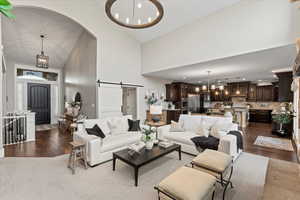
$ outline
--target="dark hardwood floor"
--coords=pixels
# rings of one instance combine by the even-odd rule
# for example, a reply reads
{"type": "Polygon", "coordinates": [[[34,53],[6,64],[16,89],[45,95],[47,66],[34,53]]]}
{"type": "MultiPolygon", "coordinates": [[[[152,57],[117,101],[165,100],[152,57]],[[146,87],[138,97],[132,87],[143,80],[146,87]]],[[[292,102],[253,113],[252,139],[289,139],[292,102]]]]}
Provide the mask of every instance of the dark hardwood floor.
{"type": "Polygon", "coordinates": [[[36,134],[36,140],[37,141],[20,144],[13,145],[9,145],[5,147],[5,156],[8,157],[52,157],[65,154],[70,152],[70,147],[69,142],[73,141],[72,140],[72,136],[70,133],[58,130],[56,127],[55,129],[44,131],[37,131],[36,134]]]}
{"type": "Polygon", "coordinates": [[[261,123],[250,123],[248,127],[247,128],[243,130],[244,136],[244,151],[247,152],[263,156],[268,157],[275,159],[283,160],[293,162],[298,162],[298,160],[295,152],[292,152],[263,147],[255,145],[254,144],[255,141],[258,135],[259,136],[278,137],[271,134],[271,130],[272,130],[271,124],[261,123]]]}
{"type": "MultiPolygon", "coordinates": [[[[70,133],[66,133],[57,129],[53,129],[48,131],[40,131],[36,133],[36,141],[32,142],[15,145],[5,146],[5,157],[51,157],[60,155],[65,154],[70,152],[70,147],[69,142],[72,141],[72,137],[70,133]]],[[[297,157],[295,152],[291,152],[279,150],[271,148],[267,148],[258,146],[253,144],[257,136],[263,136],[276,137],[271,134],[271,124],[259,123],[250,123],[248,127],[244,131],[244,151],[247,152],[276,159],[285,160],[285,161],[298,162],[297,157]]]]}

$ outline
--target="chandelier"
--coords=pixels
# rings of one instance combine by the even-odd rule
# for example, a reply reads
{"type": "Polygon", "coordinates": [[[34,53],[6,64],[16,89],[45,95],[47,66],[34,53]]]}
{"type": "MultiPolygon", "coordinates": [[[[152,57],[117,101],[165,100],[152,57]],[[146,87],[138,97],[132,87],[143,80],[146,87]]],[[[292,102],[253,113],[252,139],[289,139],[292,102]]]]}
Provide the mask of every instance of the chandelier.
{"type": "Polygon", "coordinates": [[[36,57],[36,67],[41,68],[48,68],[49,66],[49,56],[46,56],[44,53],[44,40],[45,36],[43,35],[39,36],[41,37],[41,54],[38,54],[36,57]]]}
{"type": "Polygon", "coordinates": [[[142,29],[146,28],[151,27],[159,23],[162,19],[164,14],[164,10],[162,4],[157,0],[107,0],[105,7],[106,13],[109,18],[115,23],[119,25],[127,28],[136,29],[142,29]]]}

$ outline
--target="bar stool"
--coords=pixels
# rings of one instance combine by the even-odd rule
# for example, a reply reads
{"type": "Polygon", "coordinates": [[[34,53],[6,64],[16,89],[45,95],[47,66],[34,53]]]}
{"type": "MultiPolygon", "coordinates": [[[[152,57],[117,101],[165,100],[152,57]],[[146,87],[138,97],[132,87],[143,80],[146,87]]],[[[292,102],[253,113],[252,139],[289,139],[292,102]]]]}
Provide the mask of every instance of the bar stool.
{"type": "Polygon", "coordinates": [[[76,174],[75,173],[76,166],[78,161],[82,160],[84,163],[85,169],[89,168],[88,167],[87,164],[86,155],[86,151],[85,144],[83,143],[74,142],[70,142],[71,147],[72,149],[69,157],[68,168],[70,168],[72,170],[72,174],[76,174]]]}

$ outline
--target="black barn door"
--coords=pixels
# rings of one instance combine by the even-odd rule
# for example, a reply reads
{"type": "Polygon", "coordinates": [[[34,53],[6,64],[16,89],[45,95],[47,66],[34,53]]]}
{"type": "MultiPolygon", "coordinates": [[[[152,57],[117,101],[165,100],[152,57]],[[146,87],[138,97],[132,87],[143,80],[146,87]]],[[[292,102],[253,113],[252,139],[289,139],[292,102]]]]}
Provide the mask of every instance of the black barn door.
{"type": "Polygon", "coordinates": [[[36,123],[37,125],[44,124],[50,124],[51,120],[51,116],[50,103],[51,99],[50,92],[50,85],[44,84],[42,84],[28,83],[28,110],[30,110],[36,114],[36,123]]]}

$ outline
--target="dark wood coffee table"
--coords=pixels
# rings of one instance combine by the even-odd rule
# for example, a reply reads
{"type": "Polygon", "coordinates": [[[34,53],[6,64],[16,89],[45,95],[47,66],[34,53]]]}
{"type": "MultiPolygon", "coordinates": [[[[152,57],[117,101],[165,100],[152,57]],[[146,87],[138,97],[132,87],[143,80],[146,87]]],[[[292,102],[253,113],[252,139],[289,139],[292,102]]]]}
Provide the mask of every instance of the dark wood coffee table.
{"type": "Polygon", "coordinates": [[[128,153],[128,149],[123,150],[113,153],[113,171],[115,171],[116,161],[118,159],[126,163],[134,168],[135,184],[135,186],[138,186],[138,174],[139,168],[159,158],[175,151],[178,151],[179,156],[179,160],[181,160],[181,146],[177,144],[173,144],[173,145],[167,148],[163,148],[158,146],[159,145],[155,145],[152,150],[147,150],[145,149],[140,152],[141,153],[134,156],[130,156],[128,153]]]}

